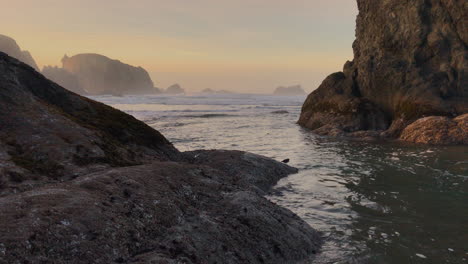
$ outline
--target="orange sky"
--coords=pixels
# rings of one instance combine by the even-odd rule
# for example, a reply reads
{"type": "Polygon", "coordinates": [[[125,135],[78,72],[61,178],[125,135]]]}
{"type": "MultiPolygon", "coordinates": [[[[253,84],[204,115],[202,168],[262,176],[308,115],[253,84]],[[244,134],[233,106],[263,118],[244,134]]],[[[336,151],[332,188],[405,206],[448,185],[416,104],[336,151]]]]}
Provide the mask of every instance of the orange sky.
{"type": "Polygon", "coordinates": [[[353,0],[239,0],[235,1],[219,0],[137,0],[79,0],[0,0],[2,11],[0,33],[16,39],[21,48],[30,51],[40,67],[44,65],[58,65],[64,54],[71,55],[82,53],[99,53],[132,65],[141,66],[148,70],[157,87],[165,87],[177,82],[190,91],[197,91],[205,88],[224,89],[241,92],[270,92],[278,85],[302,84],[306,90],[310,91],[316,88],[327,74],[341,70],[345,61],[353,58],[351,46],[354,37],[355,17],[358,11],[353,0]]]}

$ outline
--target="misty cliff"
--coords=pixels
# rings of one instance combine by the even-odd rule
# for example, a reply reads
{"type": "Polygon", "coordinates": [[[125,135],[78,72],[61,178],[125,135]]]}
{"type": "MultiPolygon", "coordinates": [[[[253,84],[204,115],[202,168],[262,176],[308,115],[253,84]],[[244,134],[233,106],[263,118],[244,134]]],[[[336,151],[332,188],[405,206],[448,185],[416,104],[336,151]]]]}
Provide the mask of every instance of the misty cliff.
{"type": "Polygon", "coordinates": [[[140,67],[135,67],[107,57],[97,54],[81,54],[70,57],[65,56],[62,60],[63,69],[69,73],[73,74],[78,80],[81,89],[85,90],[87,93],[96,95],[101,94],[113,94],[117,95],[128,94],[151,94],[160,92],[154,86],[152,81],[147,71],[140,67]]]}
{"type": "Polygon", "coordinates": [[[44,76],[69,90],[78,94],[83,95],[87,94],[87,93],[83,88],[81,85],[77,76],[73,74],[62,68],[51,66],[45,66],[42,71],[42,73],[44,76]]]}
{"type": "Polygon", "coordinates": [[[35,61],[31,55],[28,51],[22,51],[18,45],[15,40],[7,36],[3,35],[0,34],[0,51],[4,52],[9,55],[29,65],[35,69],[35,70],[39,71],[39,69],[35,61]]]}
{"type": "MultiPolygon", "coordinates": [[[[357,20],[356,39],[353,45],[354,60],[346,63],[343,72],[334,73],[325,79],[319,88],[309,95],[303,106],[299,124],[312,129],[321,134],[348,135],[357,131],[379,131],[378,136],[397,138],[408,125],[420,118],[427,116],[446,116],[450,119],[468,112],[468,21],[466,17],[468,10],[468,2],[461,0],[372,1],[358,0],[359,14],[357,20]]],[[[460,126],[461,136],[456,142],[461,143],[468,132],[466,127],[460,126]]]]}

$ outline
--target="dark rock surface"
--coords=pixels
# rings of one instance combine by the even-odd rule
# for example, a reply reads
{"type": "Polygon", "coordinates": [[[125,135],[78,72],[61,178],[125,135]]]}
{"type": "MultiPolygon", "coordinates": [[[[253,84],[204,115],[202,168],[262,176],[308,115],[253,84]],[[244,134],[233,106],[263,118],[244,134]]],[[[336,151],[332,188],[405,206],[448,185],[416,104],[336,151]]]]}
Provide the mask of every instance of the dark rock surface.
{"type": "Polygon", "coordinates": [[[388,130],[380,136],[388,138],[398,138],[405,127],[417,119],[427,116],[443,116],[454,117],[468,112],[468,21],[466,17],[468,10],[468,2],[461,0],[373,1],[358,0],[359,14],[357,19],[356,40],[353,45],[354,53],[354,60],[345,64],[343,72],[335,73],[326,78],[320,87],[309,95],[303,106],[301,115],[298,123],[313,130],[320,129],[322,133],[337,134],[338,129],[344,135],[358,131],[367,130],[379,131],[388,130]],[[325,125],[334,129],[324,129],[325,125]]]}
{"type": "Polygon", "coordinates": [[[276,88],[273,94],[276,95],[291,96],[302,95],[306,95],[306,93],[303,89],[301,85],[292,85],[294,86],[290,86],[286,87],[282,86],[276,88]]]}
{"type": "Polygon", "coordinates": [[[291,212],[268,201],[262,195],[281,178],[297,170],[286,165],[254,154],[236,151],[200,151],[180,153],[158,132],[130,116],[112,108],[72,93],[48,80],[28,66],[4,54],[0,53],[0,206],[0,263],[292,263],[310,260],[319,247],[321,240],[317,232],[291,212]]]}
{"type": "Polygon", "coordinates": [[[174,95],[181,94],[185,94],[185,91],[179,84],[175,84],[170,86],[164,91],[164,93],[174,95]]]}
{"type": "Polygon", "coordinates": [[[97,54],[79,54],[71,57],[64,56],[62,60],[63,69],[76,76],[81,86],[87,93],[95,95],[100,94],[122,95],[127,94],[150,94],[159,93],[160,91],[154,87],[153,83],[147,71],[140,67],[135,67],[107,57],[97,54]]]}
{"type": "Polygon", "coordinates": [[[0,51],[5,53],[29,65],[35,69],[35,70],[39,71],[39,69],[35,61],[31,55],[28,51],[22,51],[19,46],[14,39],[11,38],[7,36],[3,35],[0,34],[0,51]]]}

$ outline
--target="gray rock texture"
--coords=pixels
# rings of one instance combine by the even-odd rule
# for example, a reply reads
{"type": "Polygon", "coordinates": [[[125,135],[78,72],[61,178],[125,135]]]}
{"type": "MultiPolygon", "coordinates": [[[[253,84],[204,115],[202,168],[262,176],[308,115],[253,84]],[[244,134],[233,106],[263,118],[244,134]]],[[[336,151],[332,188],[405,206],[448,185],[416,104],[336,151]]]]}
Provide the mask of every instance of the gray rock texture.
{"type": "Polygon", "coordinates": [[[238,151],[200,151],[181,153],[160,133],[125,113],[70,92],[45,78],[30,67],[0,52],[0,263],[294,263],[312,260],[321,243],[319,234],[293,213],[268,201],[262,195],[280,179],[298,170],[265,157],[238,151]]]}
{"type": "Polygon", "coordinates": [[[320,87],[309,95],[303,106],[301,115],[298,123],[313,130],[320,129],[326,126],[334,129],[322,129],[322,132],[338,130],[345,134],[363,130],[386,131],[380,135],[386,138],[398,138],[405,127],[417,119],[428,116],[443,116],[454,117],[468,112],[468,22],[466,18],[468,11],[468,2],[462,0],[375,1],[358,0],[359,15],[357,19],[356,40],[353,45],[354,53],[354,60],[345,64],[343,72],[335,73],[326,78],[320,87]]]}
{"type": "Polygon", "coordinates": [[[80,54],[70,57],[65,56],[62,60],[63,69],[76,76],[82,89],[88,93],[93,95],[104,94],[120,95],[129,94],[152,94],[160,92],[154,86],[152,81],[147,71],[140,67],[135,67],[107,57],[97,54],[80,54]]]}
{"type": "Polygon", "coordinates": [[[29,52],[21,50],[19,46],[14,39],[11,38],[7,36],[3,35],[0,34],[0,51],[5,53],[27,64],[32,67],[36,70],[39,71],[39,69],[35,61],[29,52]]]}

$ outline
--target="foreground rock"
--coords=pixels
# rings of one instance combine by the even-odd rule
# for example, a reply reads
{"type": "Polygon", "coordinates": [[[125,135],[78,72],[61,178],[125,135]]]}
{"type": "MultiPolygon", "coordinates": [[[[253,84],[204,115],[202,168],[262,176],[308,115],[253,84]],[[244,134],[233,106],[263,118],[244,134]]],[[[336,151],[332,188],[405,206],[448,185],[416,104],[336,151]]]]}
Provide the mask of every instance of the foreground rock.
{"type": "Polygon", "coordinates": [[[5,53],[29,65],[38,71],[39,69],[35,61],[31,55],[28,51],[22,51],[18,45],[15,40],[7,36],[3,35],[0,34],[0,51],[5,53]]]}
{"type": "Polygon", "coordinates": [[[320,238],[313,229],[291,212],[268,201],[261,196],[279,179],[297,171],[286,165],[254,154],[232,151],[199,151],[181,154],[158,132],[132,117],[112,108],[69,92],[50,81],[24,64],[0,52],[0,192],[0,262],[5,263],[225,263],[290,263],[311,258],[320,245],[320,238]]]}
{"type": "Polygon", "coordinates": [[[301,86],[302,85],[295,85],[293,86],[284,87],[282,86],[276,88],[273,94],[275,95],[288,96],[306,95],[306,93],[301,86]]]}
{"type": "Polygon", "coordinates": [[[406,126],[420,118],[430,116],[446,116],[451,118],[468,112],[468,55],[467,51],[468,35],[468,22],[465,18],[468,8],[465,1],[442,0],[392,1],[374,1],[358,0],[359,14],[357,19],[356,40],[353,46],[354,52],[354,60],[345,64],[343,72],[335,73],[326,78],[320,87],[309,95],[303,106],[301,115],[298,123],[313,130],[318,130],[323,133],[333,135],[337,134],[346,136],[357,131],[380,131],[379,136],[386,138],[398,138],[406,126]]]}
{"type": "MultiPolygon", "coordinates": [[[[107,57],[97,54],[80,54],[70,57],[65,56],[62,60],[63,70],[75,76],[78,80],[80,85],[80,89],[84,90],[89,94],[95,95],[104,94],[118,95],[133,94],[150,94],[159,93],[160,91],[154,87],[153,83],[147,71],[140,67],[135,67],[107,57]]],[[[60,84],[67,88],[68,83],[60,83],[60,79],[54,79],[60,84]]]]}

